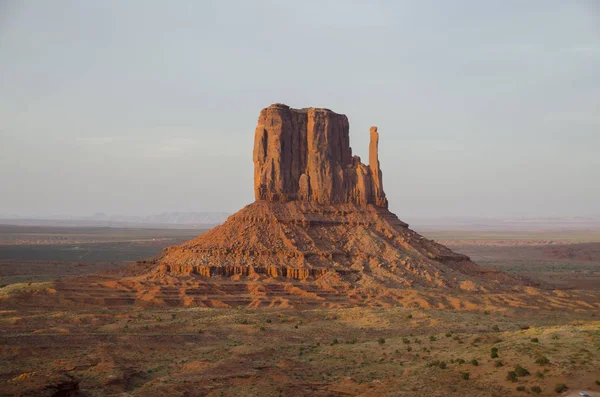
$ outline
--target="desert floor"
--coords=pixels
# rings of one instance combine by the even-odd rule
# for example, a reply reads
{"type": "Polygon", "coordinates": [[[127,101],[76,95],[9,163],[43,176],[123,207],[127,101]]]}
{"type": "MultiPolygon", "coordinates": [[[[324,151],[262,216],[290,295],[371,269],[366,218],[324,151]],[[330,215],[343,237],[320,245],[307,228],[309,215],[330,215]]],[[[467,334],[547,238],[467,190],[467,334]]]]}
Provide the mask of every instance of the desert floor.
{"type": "MultiPolygon", "coordinates": [[[[517,396],[521,395],[566,396],[585,390],[592,396],[600,394],[600,314],[599,310],[565,311],[513,309],[459,311],[392,307],[363,307],[339,309],[244,309],[105,307],[40,309],[25,303],[21,309],[1,305],[4,298],[27,297],[32,290],[51,288],[55,279],[113,269],[152,256],[166,246],[181,243],[200,231],[94,229],[73,231],[68,228],[4,227],[0,227],[0,340],[0,395],[63,396],[348,396],[352,395],[373,396],[517,396]]],[[[470,256],[478,264],[541,280],[561,289],[600,289],[600,233],[592,231],[481,232],[461,231],[428,231],[423,234],[470,256]]]]}

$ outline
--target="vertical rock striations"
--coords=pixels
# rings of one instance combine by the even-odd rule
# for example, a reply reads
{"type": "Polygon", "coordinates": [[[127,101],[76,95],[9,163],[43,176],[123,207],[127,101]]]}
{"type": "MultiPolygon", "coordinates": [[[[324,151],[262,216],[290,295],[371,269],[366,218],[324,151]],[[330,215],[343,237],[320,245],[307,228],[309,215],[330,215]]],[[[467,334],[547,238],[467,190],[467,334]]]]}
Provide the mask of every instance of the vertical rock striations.
{"type": "Polygon", "coordinates": [[[254,182],[256,199],[271,202],[308,201],[320,204],[353,203],[361,205],[373,204],[387,209],[387,201],[382,186],[382,176],[378,159],[378,135],[376,126],[371,128],[371,141],[369,155],[369,166],[362,164],[358,156],[352,156],[352,150],[349,143],[349,126],[347,117],[327,109],[316,108],[294,109],[282,104],[275,104],[261,111],[255,133],[254,154],[254,182]]]}

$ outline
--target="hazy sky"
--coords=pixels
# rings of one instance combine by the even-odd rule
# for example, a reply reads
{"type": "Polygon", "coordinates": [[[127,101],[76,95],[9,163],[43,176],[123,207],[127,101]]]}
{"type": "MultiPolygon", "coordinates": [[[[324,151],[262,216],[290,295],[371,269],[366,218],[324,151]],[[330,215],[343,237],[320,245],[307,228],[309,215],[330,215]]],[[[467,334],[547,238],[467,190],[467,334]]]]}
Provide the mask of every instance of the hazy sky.
{"type": "Polygon", "coordinates": [[[252,141],[259,110],[277,101],[296,107],[326,107],[349,116],[352,151],[366,159],[369,125],[378,125],[381,136],[380,158],[391,209],[400,216],[531,216],[600,214],[600,3],[594,0],[468,1],[222,1],[68,1],[0,0],[0,214],[36,215],[109,213],[142,215],[168,211],[235,211],[253,200],[252,141]]]}

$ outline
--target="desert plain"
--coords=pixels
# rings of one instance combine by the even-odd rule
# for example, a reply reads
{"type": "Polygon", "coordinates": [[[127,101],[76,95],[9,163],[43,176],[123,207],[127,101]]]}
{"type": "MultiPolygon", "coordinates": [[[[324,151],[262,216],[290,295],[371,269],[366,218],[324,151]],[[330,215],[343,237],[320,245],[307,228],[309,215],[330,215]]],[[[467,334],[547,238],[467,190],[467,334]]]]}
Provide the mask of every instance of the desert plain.
{"type": "MultiPolygon", "coordinates": [[[[424,304],[339,307],[250,308],[245,306],[216,307],[144,306],[113,303],[105,306],[66,303],[43,304],[55,293],[57,284],[96,273],[110,276],[116,269],[156,255],[164,248],[187,240],[205,230],[176,230],[3,226],[0,230],[0,316],[0,395],[57,396],[347,396],[355,395],[504,396],[534,395],[559,396],[586,390],[592,397],[600,392],[600,311],[597,305],[566,310],[513,307],[508,298],[505,307],[470,306],[462,309],[438,308],[424,304]]],[[[600,287],[600,232],[580,230],[487,231],[475,230],[428,230],[422,234],[472,258],[478,265],[541,281],[550,289],[565,292],[579,290],[594,292],[600,287]]]]}

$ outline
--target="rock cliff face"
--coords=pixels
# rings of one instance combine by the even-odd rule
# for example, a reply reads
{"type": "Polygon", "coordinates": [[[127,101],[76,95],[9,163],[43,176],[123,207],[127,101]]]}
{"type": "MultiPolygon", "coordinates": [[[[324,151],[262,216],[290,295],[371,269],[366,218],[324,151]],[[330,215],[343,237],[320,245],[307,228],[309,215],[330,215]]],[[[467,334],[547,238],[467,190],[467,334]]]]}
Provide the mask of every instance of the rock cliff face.
{"type": "Polygon", "coordinates": [[[358,156],[353,156],[349,141],[349,126],[347,117],[327,109],[316,108],[294,109],[282,104],[275,104],[261,111],[255,133],[254,152],[254,182],[256,199],[271,202],[305,201],[323,204],[353,203],[363,206],[371,204],[386,208],[388,204],[382,185],[382,175],[378,159],[378,145],[379,135],[376,127],[371,127],[371,141],[369,149],[369,166],[363,164],[358,156]]]}

